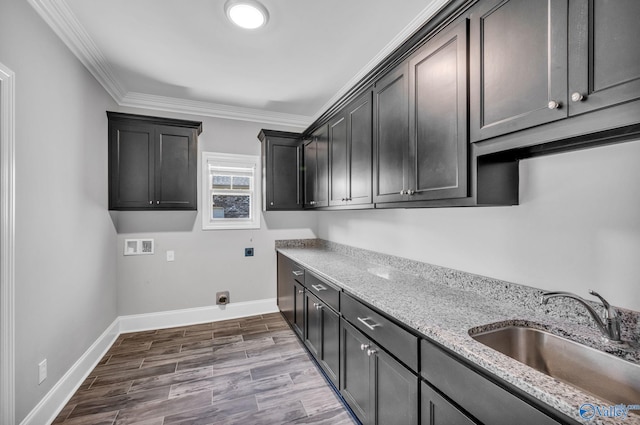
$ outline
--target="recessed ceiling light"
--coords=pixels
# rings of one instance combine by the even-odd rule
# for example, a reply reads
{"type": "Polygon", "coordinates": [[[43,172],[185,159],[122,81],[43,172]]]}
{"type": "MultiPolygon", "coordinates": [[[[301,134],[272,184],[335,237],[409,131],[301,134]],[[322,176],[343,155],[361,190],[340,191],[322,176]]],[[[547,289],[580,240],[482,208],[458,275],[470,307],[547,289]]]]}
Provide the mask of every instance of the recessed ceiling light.
{"type": "Polygon", "coordinates": [[[228,0],[225,5],[225,10],[228,18],[236,25],[242,28],[249,29],[256,29],[266,25],[269,16],[267,9],[259,2],[252,0],[228,0]]]}

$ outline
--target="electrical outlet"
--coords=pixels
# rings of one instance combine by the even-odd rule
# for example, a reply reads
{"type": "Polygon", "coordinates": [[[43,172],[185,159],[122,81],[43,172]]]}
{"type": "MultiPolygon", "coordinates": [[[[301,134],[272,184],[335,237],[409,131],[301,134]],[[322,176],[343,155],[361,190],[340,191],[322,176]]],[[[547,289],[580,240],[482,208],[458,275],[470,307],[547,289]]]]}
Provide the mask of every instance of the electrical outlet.
{"type": "Polygon", "coordinates": [[[254,248],[245,248],[245,257],[254,256],[254,248]]]}
{"type": "Polygon", "coordinates": [[[166,261],[171,262],[175,261],[175,253],[173,250],[169,250],[167,251],[166,252],[166,261]]]}
{"type": "Polygon", "coordinates": [[[44,359],[38,365],[39,384],[41,384],[47,377],[47,361],[48,360],[44,359]]]}
{"type": "Polygon", "coordinates": [[[225,305],[229,303],[229,291],[222,291],[216,293],[216,304],[219,305],[225,305]]]}

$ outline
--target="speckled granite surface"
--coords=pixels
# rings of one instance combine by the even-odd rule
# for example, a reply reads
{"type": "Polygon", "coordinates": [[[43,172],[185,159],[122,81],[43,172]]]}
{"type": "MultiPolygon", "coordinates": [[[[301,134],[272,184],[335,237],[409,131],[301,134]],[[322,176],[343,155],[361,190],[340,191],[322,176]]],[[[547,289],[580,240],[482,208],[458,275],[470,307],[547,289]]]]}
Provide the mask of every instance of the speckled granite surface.
{"type": "Polygon", "coordinates": [[[625,419],[596,418],[586,422],[579,417],[578,407],[586,402],[607,407],[609,403],[552,378],[502,354],[472,339],[469,335],[470,330],[477,332],[506,325],[527,323],[533,326],[624,358],[640,365],[640,349],[637,349],[639,313],[622,309],[624,339],[633,340],[632,347],[621,347],[605,342],[580,305],[573,300],[553,299],[545,306],[540,304],[541,290],[436,266],[320,240],[309,239],[292,241],[276,241],[276,249],[312,271],[399,320],[412,328],[578,421],[593,424],[640,424],[640,410],[625,419]]]}

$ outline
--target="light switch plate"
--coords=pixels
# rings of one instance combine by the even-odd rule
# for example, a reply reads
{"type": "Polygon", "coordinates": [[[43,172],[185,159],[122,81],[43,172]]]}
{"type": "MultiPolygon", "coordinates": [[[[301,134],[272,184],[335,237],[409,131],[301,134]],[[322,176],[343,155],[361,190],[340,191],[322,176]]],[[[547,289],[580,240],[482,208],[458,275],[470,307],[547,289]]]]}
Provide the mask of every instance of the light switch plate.
{"type": "Polygon", "coordinates": [[[175,253],[173,250],[170,250],[166,251],[166,260],[169,262],[173,262],[175,259],[175,253]]]}

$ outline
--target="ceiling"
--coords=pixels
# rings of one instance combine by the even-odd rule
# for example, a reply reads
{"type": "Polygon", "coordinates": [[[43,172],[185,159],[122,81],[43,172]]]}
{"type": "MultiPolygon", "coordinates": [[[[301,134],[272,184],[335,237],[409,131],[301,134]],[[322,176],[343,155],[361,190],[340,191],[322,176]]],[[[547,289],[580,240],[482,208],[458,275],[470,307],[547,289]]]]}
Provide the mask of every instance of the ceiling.
{"type": "Polygon", "coordinates": [[[32,5],[120,105],[301,127],[306,127],[388,54],[405,40],[448,1],[441,0],[261,0],[271,14],[267,27],[249,32],[236,27],[226,19],[223,0],[28,0],[32,5]]]}

